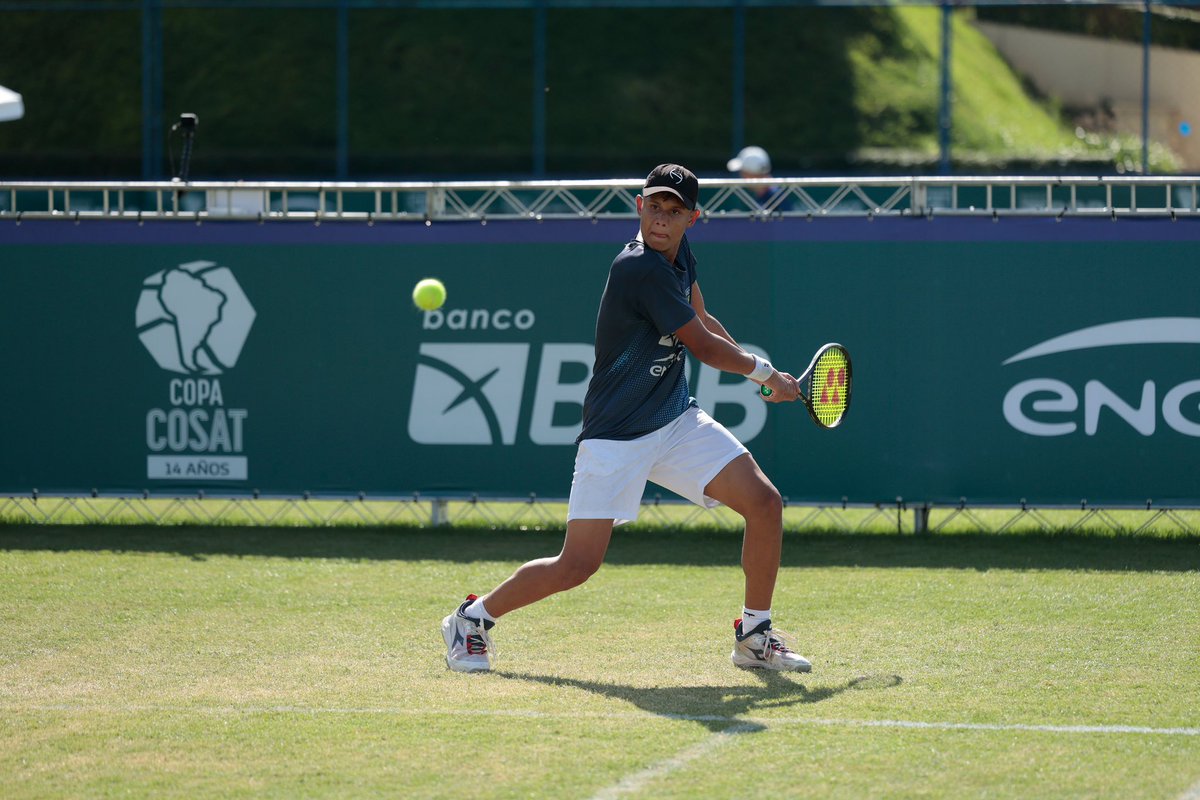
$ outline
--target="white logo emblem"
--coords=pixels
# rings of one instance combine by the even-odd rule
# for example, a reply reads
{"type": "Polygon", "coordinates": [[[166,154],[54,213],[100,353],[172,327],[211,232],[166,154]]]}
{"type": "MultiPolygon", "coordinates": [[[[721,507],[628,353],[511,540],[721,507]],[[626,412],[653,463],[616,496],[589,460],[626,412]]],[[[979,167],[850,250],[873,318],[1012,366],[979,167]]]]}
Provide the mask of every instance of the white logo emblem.
{"type": "Polygon", "coordinates": [[[661,358],[655,359],[655,363],[649,368],[649,374],[655,377],[661,377],[678,360],[683,358],[684,348],[678,345],[678,340],[675,334],[668,334],[660,337],[659,345],[667,347],[674,348],[671,352],[661,358]]]}
{"type": "MultiPolygon", "coordinates": [[[[1033,436],[1046,437],[1070,435],[1082,428],[1085,435],[1094,437],[1099,433],[1105,409],[1144,437],[1154,436],[1160,419],[1175,432],[1192,437],[1200,437],[1200,425],[1195,415],[1200,406],[1200,380],[1190,379],[1163,390],[1155,379],[1144,380],[1139,394],[1123,396],[1095,377],[1083,382],[1082,390],[1056,377],[1043,376],[1025,379],[1010,388],[1005,395],[1002,408],[1005,419],[1014,429],[1033,436]]],[[[1088,327],[1057,336],[1026,349],[1005,360],[1004,365],[1056,354],[1116,346],[1156,344],[1200,344],[1200,318],[1160,317],[1117,321],[1088,327]]]]}
{"type": "Polygon", "coordinates": [[[173,372],[191,375],[218,375],[235,365],[255,318],[256,314],[230,269],[208,261],[196,261],[158,272],[145,279],[135,314],[135,321],[140,340],[160,367],[173,372]]]}
{"type": "Polygon", "coordinates": [[[674,180],[676,184],[682,184],[684,177],[682,173],[677,169],[673,169],[669,172],[669,176],[674,180]]]}
{"type": "Polygon", "coordinates": [[[515,441],[530,346],[526,343],[514,344],[463,343],[459,344],[421,343],[408,427],[410,437],[420,444],[512,445],[515,441]]]}
{"type": "Polygon", "coordinates": [[[1025,350],[1005,360],[1004,365],[1041,356],[1070,351],[1131,344],[1200,344],[1200,319],[1194,318],[1164,317],[1128,320],[1092,326],[1055,337],[1025,350]]]}

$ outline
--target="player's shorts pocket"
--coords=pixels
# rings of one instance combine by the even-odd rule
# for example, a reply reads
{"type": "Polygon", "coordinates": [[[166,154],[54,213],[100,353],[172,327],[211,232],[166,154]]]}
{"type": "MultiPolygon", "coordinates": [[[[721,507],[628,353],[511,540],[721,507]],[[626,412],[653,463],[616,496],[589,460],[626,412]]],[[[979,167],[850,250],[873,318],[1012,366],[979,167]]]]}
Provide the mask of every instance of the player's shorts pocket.
{"type": "Polygon", "coordinates": [[[578,476],[597,477],[611,476],[629,465],[629,460],[622,455],[621,448],[613,445],[625,445],[630,443],[610,440],[586,440],[580,443],[577,454],[574,473],[578,476]]]}

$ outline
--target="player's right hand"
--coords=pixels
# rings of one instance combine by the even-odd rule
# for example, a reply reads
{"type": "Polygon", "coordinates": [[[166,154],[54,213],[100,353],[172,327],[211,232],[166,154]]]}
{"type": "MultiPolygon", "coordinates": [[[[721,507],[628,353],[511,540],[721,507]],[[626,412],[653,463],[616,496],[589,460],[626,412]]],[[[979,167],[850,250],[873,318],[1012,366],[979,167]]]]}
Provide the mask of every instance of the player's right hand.
{"type": "Polygon", "coordinates": [[[762,385],[771,390],[770,395],[764,397],[760,390],[759,395],[764,401],[773,403],[790,402],[796,401],[800,395],[800,389],[799,384],[795,377],[788,373],[777,371],[762,385]]]}

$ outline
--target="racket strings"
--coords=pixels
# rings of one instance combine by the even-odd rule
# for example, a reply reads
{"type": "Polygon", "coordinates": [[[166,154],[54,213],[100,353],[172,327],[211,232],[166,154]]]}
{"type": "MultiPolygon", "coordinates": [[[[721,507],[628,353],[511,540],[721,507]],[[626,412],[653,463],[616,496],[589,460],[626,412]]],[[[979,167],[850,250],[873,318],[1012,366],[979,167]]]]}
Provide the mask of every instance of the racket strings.
{"type": "Polygon", "coordinates": [[[809,398],[818,419],[823,425],[831,426],[837,423],[845,412],[848,404],[850,388],[850,376],[847,360],[843,352],[837,349],[832,349],[821,355],[812,371],[809,398]]]}

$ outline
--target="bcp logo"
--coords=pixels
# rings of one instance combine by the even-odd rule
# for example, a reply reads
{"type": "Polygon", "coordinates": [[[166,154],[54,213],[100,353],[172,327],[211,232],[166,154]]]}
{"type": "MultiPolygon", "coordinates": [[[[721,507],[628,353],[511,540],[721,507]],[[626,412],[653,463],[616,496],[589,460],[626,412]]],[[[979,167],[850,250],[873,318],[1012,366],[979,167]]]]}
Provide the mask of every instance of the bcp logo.
{"type": "MultiPolygon", "coordinates": [[[[1159,428],[1159,418],[1170,429],[1185,436],[1200,437],[1200,379],[1167,382],[1163,385],[1149,377],[1143,378],[1139,393],[1122,395],[1097,378],[1090,378],[1075,386],[1053,375],[1023,380],[1010,388],[1003,401],[1004,418],[1013,428],[1030,435],[1043,437],[1062,436],[1076,433],[1081,427],[1087,436],[1097,436],[1105,408],[1142,436],[1152,436],[1159,428]]],[[[1007,365],[1061,353],[1122,346],[1200,344],[1200,318],[1161,317],[1126,320],[1098,325],[1070,332],[1047,340],[1014,355],[1003,362],[1007,365]]],[[[1199,364],[1193,355],[1190,364],[1199,364]]]]}
{"type": "MultiPolygon", "coordinates": [[[[513,445],[523,435],[536,445],[572,445],[581,431],[582,409],[594,359],[594,346],[589,343],[558,342],[534,343],[424,343],[420,344],[407,429],[412,441],[428,445],[513,445]]],[[[690,385],[693,394],[707,411],[721,413],[724,405],[740,407],[739,422],[727,426],[742,442],[750,441],[762,431],[766,422],[766,406],[747,381],[723,382],[719,370],[695,363],[690,385]]],[[[766,352],[750,344],[746,348],[767,358],[766,352]]]]}
{"type": "Polygon", "coordinates": [[[135,320],[139,338],[157,364],[165,370],[193,376],[215,376],[235,365],[254,321],[256,314],[230,269],[208,261],[195,261],[156,273],[145,279],[135,313],[135,320]]]}

